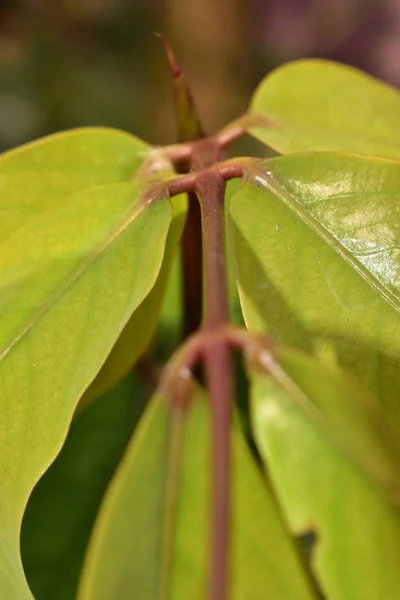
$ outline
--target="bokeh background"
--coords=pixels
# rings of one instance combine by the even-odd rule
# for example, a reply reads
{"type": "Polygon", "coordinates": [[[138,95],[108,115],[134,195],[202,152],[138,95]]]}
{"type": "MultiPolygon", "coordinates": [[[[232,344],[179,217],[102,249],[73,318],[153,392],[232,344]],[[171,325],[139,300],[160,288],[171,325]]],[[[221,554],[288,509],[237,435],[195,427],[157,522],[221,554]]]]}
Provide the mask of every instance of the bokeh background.
{"type": "Polygon", "coordinates": [[[190,81],[205,128],[211,133],[245,110],[254,87],[269,70],[286,61],[300,57],[318,56],[339,60],[362,68],[395,85],[400,85],[400,0],[230,0],[0,0],[0,151],[52,132],[83,125],[108,125],[129,130],[153,143],[174,143],[175,135],[170,76],[161,43],[153,34],[159,30],[169,39],[190,81]]]}

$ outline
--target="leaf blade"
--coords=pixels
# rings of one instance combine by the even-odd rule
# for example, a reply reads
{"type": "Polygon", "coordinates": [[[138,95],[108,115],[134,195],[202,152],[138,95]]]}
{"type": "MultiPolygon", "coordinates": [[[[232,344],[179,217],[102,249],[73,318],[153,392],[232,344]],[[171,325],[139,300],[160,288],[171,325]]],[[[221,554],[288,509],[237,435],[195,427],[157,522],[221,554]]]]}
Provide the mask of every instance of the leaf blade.
{"type": "Polygon", "coordinates": [[[0,159],[0,178],[5,187],[0,203],[0,210],[5,216],[1,230],[0,263],[1,344],[0,371],[0,433],[2,496],[0,507],[1,552],[0,565],[12,561],[18,574],[15,594],[8,593],[9,569],[0,582],[0,590],[10,598],[31,598],[19,556],[19,533],[25,505],[34,485],[58,453],[66,435],[77,401],[96,375],[131,315],[151,291],[160,271],[172,215],[171,204],[166,195],[144,200],[148,187],[145,176],[128,181],[141,166],[148,147],[125,134],[91,129],[87,141],[83,132],[63,134],[6,155],[0,159]],[[109,281],[114,273],[120,277],[109,287],[109,281]],[[64,162],[71,153],[69,169],[64,162]],[[40,178],[42,187],[33,187],[40,178]],[[43,195],[47,180],[51,184],[43,195]],[[14,189],[16,180],[21,184],[14,189]],[[49,164],[42,162],[47,156],[49,164]]]}
{"type": "MultiPolygon", "coordinates": [[[[81,582],[78,598],[82,600],[118,598],[121,591],[132,593],[140,600],[154,600],[170,596],[176,598],[202,598],[206,591],[208,534],[208,493],[209,435],[208,412],[203,394],[198,391],[180,434],[182,445],[177,451],[174,440],[168,438],[174,428],[174,414],[164,397],[154,399],[137,439],[132,439],[132,444],[107,495],[93,536],[81,582]],[[178,494],[175,500],[166,493],[177,516],[174,527],[165,523],[162,518],[165,496],[168,459],[172,445],[181,457],[179,466],[174,465],[178,494]],[[142,451],[153,458],[156,451],[159,457],[154,460],[152,475],[149,468],[141,469],[136,462],[142,451]],[[169,548],[165,548],[163,535],[166,525],[170,535],[169,548]],[[124,558],[115,554],[115,547],[120,548],[125,545],[124,558]],[[145,548],[137,548],[140,539],[145,539],[145,548]],[[150,537],[152,553],[145,553],[150,537]],[[163,568],[167,570],[160,580],[160,572],[163,568]],[[149,495],[144,502],[143,492],[149,495]],[[148,525],[142,531],[143,521],[148,525]],[[157,441],[153,436],[158,429],[157,441]],[[162,555],[162,548],[168,555],[162,555]],[[158,578],[160,588],[155,584],[158,578]]],[[[295,552],[286,534],[273,502],[265,490],[241,440],[235,435],[235,458],[234,499],[233,560],[231,592],[233,598],[260,598],[260,592],[270,591],[270,598],[313,598],[295,552]],[[265,529],[275,543],[275,555],[264,551],[264,538],[253,534],[265,529]],[[290,570],[291,577],[285,577],[290,570]]]]}
{"type": "Polygon", "coordinates": [[[261,124],[247,128],[250,134],[283,154],[307,151],[339,151],[372,155],[396,159],[400,159],[400,144],[396,134],[400,125],[400,95],[396,89],[352,67],[324,60],[300,60],[280,67],[271,74],[259,85],[251,102],[250,115],[259,120],[261,124]]]}
{"type": "Polygon", "coordinates": [[[51,209],[72,194],[96,185],[105,185],[116,182],[129,181],[142,164],[149,152],[149,146],[133,136],[120,131],[103,128],[83,128],[49,136],[5,153],[0,158],[0,178],[3,202],[3,208],[0,229],[0,241],[13,234],[20,224],[41,213],[51,209]]]}
{"type": "Polygon", "coordinates": [[[29,501],[24,517],[21,535],[21,554],[28,582],[37,600],[53,600],[56,589],[58,600],[73,600],[76,596],[76,590],[85,550],[101,499],[128,442],[130,436],[143,408],[144,399],[138,380],[129,375],[119,385],[90,405],[73,420],[66,442],[56,459],[35,488],[29,501]]]}
{"type": "MultiPolygon", "coordinates": [[[[365,598],[376,600],[386,593],[390,594],[391,585],[398,585],[400,553],[399,534],[400,514],[387,500],[384,491],[338,449],[302,409],[291,393],[276,378],[272,371],[270,375],[252,372],[251,408],[256,442],[270,475],[285,515],[293,532],[299,535],[312,531],[318,536],[313,552],[311,567],[322,591],[328,597],[350,600],[365,598]],[[368,578],[360,577],[365,572],[372,573],[368,578]]],[[[331,371],[329,379],[325,379],[328,370],[324,365],[280,347],[278,359],[283,358],[282,367],[285,373],[289,358],[289,373],[296,383],[305,363],[312,366],[314,376],[320,380],[317,392],[308,375],[302,377],[301,387],[311,402],[320,404],[321,395],[334,397],[343,394],[343,375],[331,371]]],[[[347,393],[348,403],[358,401],[349,387],[347,393]]]]}
{"type": "MultiPolygon", "coordinates": [[[[152,289],[135,311],[125,326],[99,373],[82,398],[80,406],[84,405],[95,397],[107,391],[129,372],[148,346],[156,330],[158,319],[162,309],[162,305],[178,248],[183,229],[187,207],[187,199],[185,195],[174,197],[171,201],[173,210],[172,221],[166,240],[163,261],[156,281],[152,289]],[[135,345],[131,341],[135,339],[135,345]]],[[[175,305],[178,298],[174,298],[175,305]]]]}
{"type": "Polygon", "coordinates": [[[230,211],[232,241],[242,308],[247,326],[253,330],[271,333],[277,340],[300,349],[317,353],[353,372],[379,400],[391,427],[399,427],[398,394],[400,383],[397,334],[400,329],[397,274],[400,268],[396,249],[391,255],[377,252],[375,263],[369,261],[365,248],[380,249],[397,245],[397,190],[400,184],[400,173],[397,162],[332,153],[311,153],[266,161],[251,182],[246,183],[232,200],[230,211]]]}

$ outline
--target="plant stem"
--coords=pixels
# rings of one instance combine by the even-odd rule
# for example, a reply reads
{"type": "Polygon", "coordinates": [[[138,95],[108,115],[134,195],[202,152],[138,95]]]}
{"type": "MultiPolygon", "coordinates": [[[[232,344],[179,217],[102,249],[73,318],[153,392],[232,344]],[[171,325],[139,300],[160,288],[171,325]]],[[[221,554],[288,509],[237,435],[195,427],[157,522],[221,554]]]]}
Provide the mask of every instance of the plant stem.
{"type": "Polygon", "coordinates": [[[212,454],[213,458],[212,479],[213,490],[211,544],[211,562],[209,600],[226,600],[228,593],[230,501],[230,471],[231,461],[230,430],[231,410],[233,394],[233,385],[231,355],[229,347],[224,341],[219,340],[208,346],[204,353],[204,364],[206,377],[211,399],[212,429],[212,454]]]}
{"type": "MultiPolygon", "coordinates": [[[[221,337],[206,345],[203,351],[203,360],[206,378],[211,400],[212,430],[213,484],[210,586],[209,600],[226,600],[228,592],[229,507],[230,487],[230,418],[233,395],[233,377],[231,355],[229,344],[221,337]]],[[[217,170],[210,170],[198,175],[196,183],[196,190],[200,201],[202,217],[205,293],[205,305],[203,329],[212,331],[221,329],[229,323],[229,311],[227,277],[224,210],[225,180],[217,170]]]]}
{"type": "MultiPolygon", "coordinates": [[[[250,167],[258,164],[259,159],[253,159],[243,158],[236,161],[227,161],[216,164],[212,169],[218,171],[225,181],[235,178],[240,178],[242,177],[246,167],[250,167]]],[[[195,190],[197,180],[200,174],[196,172],[189,173],[170,178],[168,185],[168,192],[171,197],[182,193],[189,193],[195,190]]]]}
{"type": "Polygon", "coordinates": [[[229,312],[225,239],[224,199],[225,191],[225,181],[221,174],[213,169],[198,175],[196,182],[196,190],[200,200],[202,219],[204,263],[205,289],[205,304],[204,327],[213,329],[229,322],[229,312]]]}

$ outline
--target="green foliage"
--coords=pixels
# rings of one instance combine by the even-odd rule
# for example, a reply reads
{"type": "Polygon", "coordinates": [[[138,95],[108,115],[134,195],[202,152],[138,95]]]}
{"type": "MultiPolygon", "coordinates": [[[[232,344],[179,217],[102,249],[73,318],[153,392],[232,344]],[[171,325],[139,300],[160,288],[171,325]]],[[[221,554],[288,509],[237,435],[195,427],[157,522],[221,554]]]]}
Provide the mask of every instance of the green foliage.
{"type": "Polygon", "coordinates": [[[185,195],[181,195],[173,198],[171,202],[173,212],[172,219],[166,240],[163,260],[156,280],[151,290],[129,319],[108,356],[98,375],[83,396],[81,404],[85,404],[92,399],[108,390],[130,371],[136,362],[147,348],[156,329],[164,295],[182,232],[187,203],[185,195]]]}
{"type": "Polygon", "coordinates": [[[400,189],[400,162],[327,153],[323,154],[304,154],[275,159],[262,163],[254,174],[232,199],[230,211],[232,223],[231,229],[240,295],[246,324],[251,330],[266,331],[285,343],[329,357],[354,373],[380,400],[389,424],[398,429],[400,425],[399,401],[400,377],[398,358],[400,351],[400,322],[398,316],[400,292],[398,275],[400,271],[400,219],[396,189],[400,189]]]}
{"type": "Polygon", "coordinates": [[[400,161],[400,100],[398,92],[353,69],[323,61],[301,61],[279,69],[261,84],[246,115],[209,140],[155,149],[125,132],[96,128],[60,134],[4,154],[0,164],[0,600],[109,600],[134,597],[140,600],[194,599],[227,600],[316,600],[320,595],[337,600],[377,600],[391,598],[400,585],[400,410],[400,303],[400,161]],[[195,249],[204,257],[204,317],[199,329],[178,350],[183,315],[192,309],[181,285],[189,272],[181,271],[182,237],[188,201],[196,202],[196,192],[203,211],[203,247],[195,249]],[[245,158],[214,164],[223,147],[247,131],[286,156],[265,160],[245,158]],[[226,357],[233,346],[245,355],[250,391],[249,407],[240,369],[232,370],[226,357]],[[229,416],[233,378],[239,380],[237,404],[251,431],[229,416]],[[227,516],[231,496],[229,548],[218,545],[222,514],[227,516]],[[229,563],[225,595],[225,573],[213,567],[229,563]],[[231,435],[232,465],[224,442],[231,435]],[[20,551],[20,528],[25,513],[22,541],[23,568],[20,551]],[[227,226],[228,262],[222,250],[227,226]],[[303,542],[314,536],[311,556],[303,542]],[[219,501],[222,510],[217,520],[212,512],[219,501]],[[142,419],[138,420],[146,398],[151,398],[142,419]],[[203,366],[201,386],[194,380],[203,366]]]}
{"type": "MultiPolygon", "coordinates": [[[[164,598],[168,594],[177,599],[188,597],[201,600],[206,592],[206,576],[209,521],[208,508],[209,486],[209,413],[207,409],[207,399],[201,390],[195,390],[188,411],[172,409],[167,399],[160,394],[154,396],[138,431],[133,438],[118,472],[106,496],[96,524],[83,573],[78,600],[110,600],[122,598],[125,590],[135,590],[135,597],[141,600],[164,598]]],[[[231,598],[255,600],[265,593],[272,599],[294,598],[310,600],[314,597],[300,568],[299,560],[270,493],[263,483],[238,432],[233,432],[235,473],[232,492],[234,505],[233,524],[233,558],[231,574],[231,598]],[[273,561],[268,549],[270,545],[275,549],[273,561]]]]}
{"type": "Polygon", "coordinates": [[[334,150],[400,159],[400,143],[397,133],[400,126],[400,96],[398,91],[351,67],[321,60],[304,60],[291,63],[276,70],[261,83],[256,92],[252,101],[250,114],[260,118],[261,123],[249,128],[250,133],[282,154],[309,151],[325,151],[334,150]]]}
{"type": "MultiPolygon", "coordinates": [[[[322,402],[336,412],[338,397],[342,407],[358,401],[359,391],[338,373],[331,372],[325,367],[312,362],[310,358],[280,350],[278,356],[283,363],[272,369],[270,377],[255,373],[252,378],[252,415],[257,444],[270,473],[272,481],[291,531],[298,536],[312,532],[316,537],[311,559],[311,569],[325,597],[340,600],[378,600],[384,597],[392,598],[400,583],[399,561],[400,557],[400,513],[388,500],[385,490],[375,483],[341,447],[346,440],[340,436],[340,429],[335,432],[338,444],[332,443],[325,431],[302,405],[303,401],[319,409],[322,402]]],[[[377,458],[376,447],[362,445],[372,462],[377,458]]],[[[383,460],[378,466],[382,475],[386,467],[383,460]]],[[[386,452],[381,447],[381,458],[386,452]]]]}
{"type": "Polygon", "coordinates": [[[130,375],[112,390],[92,404],[74,419],[65,444],[57,458],[35,488],[24,516],[21,535],[22,557],[28,580],[35,597],[45,600],[53,600],[57,591],[57,600],[69,600],[75,597],[80,573],[91,530],[102,498],[126,447],[133,429],[141,414],[143,406],[142,392],[138,380],[130,375]]]}
{"type": "Polygon", "coordinates": [[[146,205],[141,199],[146,183],[127,183],[143,154],[143,145],[125,134],[98,132],[99,154],[94,153],[97,132],[58,136],[5,156],[0,164],[6,199],[14,209],[6,212],[2,223],[1,270],[0,292],[1,296],[0,372],[2,403],[2,427],[0,431],[2,498],[0,521],[1,540],[0,583],[6,597],[30,597],[24,578],[18,552],[18,536],[25,504],[37,480],[55,458],[64,440],[76,404],[97,373],[128,319],[150,291],[159,274],[171,218],[171,208],[167,197],[146,205]],[[111,160],[109,152],[119,157],[116,167],[107,168],[111,160]],[[120,275],[110,287],[110,275],[116,271],[120,275]],[[79,164],[83,157],[90,163],[87,171],[79,164]],[[15,584],[10,581],[13,570],[17,575],[15,584]],[[155,241],[148,247],[149,238],[155,241]]]}

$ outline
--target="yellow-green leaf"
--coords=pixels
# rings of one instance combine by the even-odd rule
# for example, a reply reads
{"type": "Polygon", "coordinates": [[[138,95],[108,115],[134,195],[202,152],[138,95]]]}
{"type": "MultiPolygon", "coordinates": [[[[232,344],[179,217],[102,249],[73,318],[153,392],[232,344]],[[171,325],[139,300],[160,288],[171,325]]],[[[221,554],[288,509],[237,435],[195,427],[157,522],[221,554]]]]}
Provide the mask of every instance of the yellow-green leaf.
{"type": "MultiPolygon", "coordinates": [[[[209,512],[210,500],[210,445],[209,416],[206,396],[198,389],[186,413],[173,408],[163,396],[155,396],[107,493],[94,530],[80,585],[79,600],[114,600],[131,596],[138,600],[159,600],[163,598],[203,600],[207,593],[207,579],[210,526],[209,512]]],[[[288,535],[267,486],[263,482],[238,432],[234,432],[232,499],[233,503],[231,573],[231,600],[258,600],[264,596],[274,600],[292,600],[315,599],[292,541],[288,535]]]]}
{"type": "MultiPolygon", "coordinates": [[[[276,356],[281,368],[272,368],[270,374],[252,373],[251,408],[256,443],[267,468],[284,516],[294,535],[314,534],[316,540],[311,553],[311,570],[324,597],[339,600],[380,600],[384,598],[395,598],[400,585],[400,513],[389,500],[385,490],[354,461],[348,452],[343,452],[342,442],[349,439],[350,427],[344,427],[346,416],[340,422],[336,419],[330,422],[331,412],[337,412],[336,402],[342,406],[358,404],[344,411],[348,418],[356,410],[361,415],[367,406],[360,401],[360,392],[355,384],[349,382],[338,372],[334,372],[308,358],[280,348],[276,356]],[[322,411],[327,422],[335,431],[337,444],[304,407],[308,405],[322,411]],[[304,396],[305,403],[299,402],[298,391],[304,396]],[[288,386],[285,377],[291,381],[288,386]]],[[[381,459],[386,454],[385,443],[377,429],[374,444],[368,447],[372,454],[377,450],[381,459]]],[[[354,432],[354,439],[372,440],[374,431],[354,432]]],[[[354,429],[365,428],[368,420],[365,416],[352,424],[354,429]]],[[[366,443],[363,450],[369,450],[366,443]]]]}
{"type": "Polygon", "coordinates": [[[233,198],[230,209],[232,242],[242,308],[247,327],[252,330],[266,332],[286,344],[314,352],[352,372],[379,398],[387,423],[396,428],[400,427],[400,370],[399,366],[400,346],[400,216],[398,199],[400,191],[400,164],[395,161],[329,153],[315,153],[272,159],[261,164],[233,198]]]}
{"type": "Polygon", "coordinates": [[[282,154],[305,151],[336,150],[400,159],[400,94],[398,90],[352,67],[323,60],[301,60],[280,67],[264,79],[256,91],[250,107],[250,114],[258,123],[248,129],[251,134],[282,154]]]}
{"type": "MultiPolygon", "coordinates": [[[[173,262],[176,256],[184,224],[187,205],[187,200],[185,194],[171,199],[173,210],[173,218],[166,241],[163,262],[156,282],[150,292],[134,313],[124,328],[106,361],[98,375],[82,398],[81,405],[85,404],[93,398],[108,390],[130,371],[137,360],[146,349],[156,329],[169,277],[171,273],[173,262]]],[[[179,304],[175,308],[175,312],[179,312],[179,304]]],[[[175,305],[178,298],[173,298],[175,305]]]]}
{"type": "Polygon", "coordinates": [[[99,506],[108,484],[116,469],[142,411],[145,398],[138,379],[131,373],[106,394],[91,404],[74,418],[65,443],[60,453],[36,486],[29,500],[24,516],[21,535],[21,554],[28,582],[37,600],[74,600],[76,596],[76,590],[86,548],[99,506]]]}
{"type": "Polygon", "coordinates": [[[0,243],[25,225],[28,220],[36,218],[41,214],[65,204],[70,195],[93,186],[132,180],[150,151],[148,145],[131,135],[115,130],[99,128],[84,128],[51,136],[5,153],[0,158],[1,213],[0,226],[0,243]]]}
{"type": "Polygon", "coordinates": [[[19,531],[26,502],[35,484],[58,453],[67,433],[72,414],[80,397],[97,374],[128,320],[152,289],[160,271],[172,215],[171,205],[166,197],[143,200],[148,184],[139,177],[135,183],[128,183],[142,161],[145,145],[122,132],[90,131],[56,136],[0,158],[0,179],[4,187],[0,202],[1,227],[0,266],[0,464],[1,495],[0,514],[0,595],[8,600],[31,598],[24,576],[19,555],[19,531]]]}

